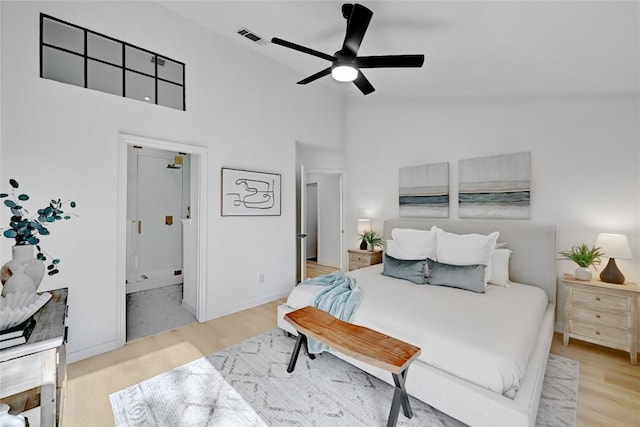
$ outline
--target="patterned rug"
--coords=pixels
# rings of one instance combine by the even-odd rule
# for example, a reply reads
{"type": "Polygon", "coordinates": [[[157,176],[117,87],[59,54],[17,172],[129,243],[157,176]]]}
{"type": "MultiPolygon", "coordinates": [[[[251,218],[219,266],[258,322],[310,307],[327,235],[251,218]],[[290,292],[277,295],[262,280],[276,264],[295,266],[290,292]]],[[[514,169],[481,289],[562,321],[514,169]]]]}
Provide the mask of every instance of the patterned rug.
{"type": "MultiPolygon", "coordinates": [[[[350,426],[385,426],[393,394],[393,387],[328,353],[324,353],[311,362],[302,352],[292,375],[285,372],[295,340],[284,336],[281,330],[275,329],[112,394],[110,398],[117,426],[350,426]]],[[[578,362],[551,354],[549,358],[537,420],[537,426],[575,426],[576,417],[579,366],[578,362]]],[[[454,427],[465,425],[416,399],[410,398],[414,416],[410,421],[400,411],[398,426],[431,426],[454,427]]]]}

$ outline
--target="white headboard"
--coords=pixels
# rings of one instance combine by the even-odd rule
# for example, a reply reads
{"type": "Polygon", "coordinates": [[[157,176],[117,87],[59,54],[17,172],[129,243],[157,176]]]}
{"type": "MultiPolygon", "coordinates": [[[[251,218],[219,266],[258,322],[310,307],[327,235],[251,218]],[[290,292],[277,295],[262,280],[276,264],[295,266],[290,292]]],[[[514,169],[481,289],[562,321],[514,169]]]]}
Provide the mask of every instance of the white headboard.
{"type": "Polygon", "coordinates": [[[507,243],[507,247],[513,251],[510,261],[510,280],[536,286],[546,291],[550,302],[555,303],[556,299],[557,274],[556,269],[557,252],[556,239],[556,227],[551,225],[543,225],[527,223],[519,224],[508,222],[472,222],[409,218],[399,218],[384,221],[384,234],[385,240],[391,238],[391,231],[395,228],[409,228],[426,230],[435,225],[447,231],[459,234],[477,233],[486,234],[496,231],[501,232],[498,241],[507,243]]]}

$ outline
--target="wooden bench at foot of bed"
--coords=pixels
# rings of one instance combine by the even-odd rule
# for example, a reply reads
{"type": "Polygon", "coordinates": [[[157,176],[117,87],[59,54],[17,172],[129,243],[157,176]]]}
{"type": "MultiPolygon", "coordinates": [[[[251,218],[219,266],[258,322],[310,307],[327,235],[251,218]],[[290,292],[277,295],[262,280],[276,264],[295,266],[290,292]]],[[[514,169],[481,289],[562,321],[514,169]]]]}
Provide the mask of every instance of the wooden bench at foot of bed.
{"type": "Polygon", "coordinates": [[[342,321],[326,312],[311,306],[309,306],[287,313],[284,317],[299,333],[287,370],[290,374],[294,369],[301,346],[304,344],[306,349],[308,337],[327,345],[333,349],[358,360],[388,371],[392,374],[395,385],[395,390],[387,426],[396,426],[400,405],[402,405],[404,414],[408,419],[413,416],[405,386],[406,377],[409,366],[421,354],[421,349],[410,344],[368,328],[342,321]]]}

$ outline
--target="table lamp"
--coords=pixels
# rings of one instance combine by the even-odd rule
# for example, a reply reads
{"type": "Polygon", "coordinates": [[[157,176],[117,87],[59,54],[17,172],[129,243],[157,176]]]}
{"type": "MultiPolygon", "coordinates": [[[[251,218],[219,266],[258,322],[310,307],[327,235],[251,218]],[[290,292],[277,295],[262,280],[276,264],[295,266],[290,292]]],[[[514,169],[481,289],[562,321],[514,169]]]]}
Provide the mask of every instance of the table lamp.
{"type": "Polygon", "coordinates": [[[616,265],[615,258],[624,259],[632,259],[632,253],[626,236],[619,234],[600,233],[596,239],[595,246],[600,248],[604,256],[609,257],[609,260],[607,265],[600,274],[600,280],[604,282],[615,284],[623,284],[625,280],[625,277],[616,265]]]}

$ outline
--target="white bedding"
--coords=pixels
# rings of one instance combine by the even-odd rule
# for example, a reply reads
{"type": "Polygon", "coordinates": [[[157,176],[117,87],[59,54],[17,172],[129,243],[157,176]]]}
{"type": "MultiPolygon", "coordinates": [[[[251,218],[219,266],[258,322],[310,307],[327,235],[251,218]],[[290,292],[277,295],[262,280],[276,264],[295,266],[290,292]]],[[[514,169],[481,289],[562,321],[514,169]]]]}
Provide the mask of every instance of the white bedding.
{"type": "MultiPolygon", "coordinates": [[[[382,263],[374,266],[352,271],[347,274],[355,278],[361,288],[363,296],[362,302],[353,319],[353,323],[368,327],[418,346],[423,350],[418,360],[497,393],[513,398],[524,376],[527,362],[536,342],[541,321],[548,303],[547,295],[542,289],[512,282],[510,287],[490,286],[484,294],[440,286],[420,285],[382,275],[382,263]]],[[[303,285],[295,288],[289,296],[287,303],[292,309],[307,306],[320,287],[303,285]]]]}

